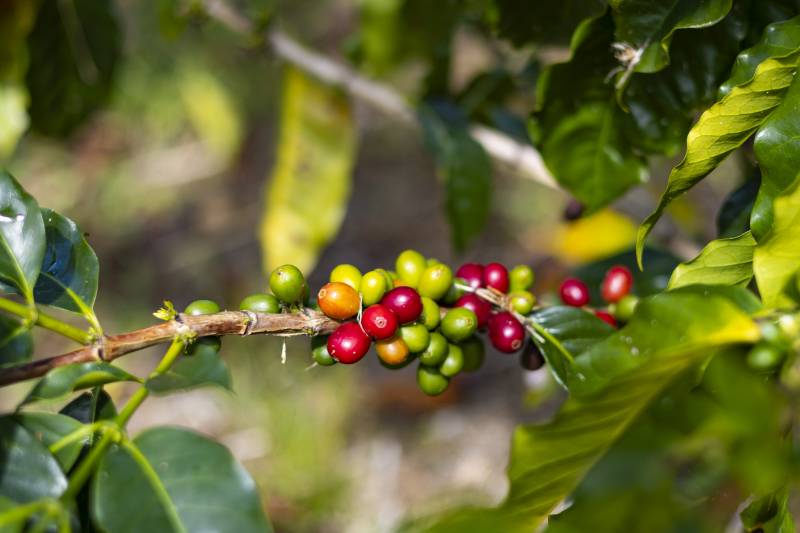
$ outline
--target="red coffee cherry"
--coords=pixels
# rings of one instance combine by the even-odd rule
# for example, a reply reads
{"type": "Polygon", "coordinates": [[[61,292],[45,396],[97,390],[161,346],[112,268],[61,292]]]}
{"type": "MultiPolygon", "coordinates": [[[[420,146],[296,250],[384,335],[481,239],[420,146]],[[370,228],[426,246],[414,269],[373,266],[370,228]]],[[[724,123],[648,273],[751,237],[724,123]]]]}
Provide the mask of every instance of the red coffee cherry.
{"type": "Polygon", "coordinates": [[[615,319],[609,312],[601,310],[594,310],[595,317],[596,316],[616,329],[617,323],[615,319]]]}
{"type": "Polygon", "coordinates": [[[393,289],[386,294],[380,302],[394,313],[398,320],[402,324],[412,322],[420,316],[423,308],[421,298],[417,291],[410,287],[404,286],[400,286],[393,289]]]}
{"type": "Polygon", "coordinates": [[[381,304],[375,304],[365,309],[362,315],[361,324],[367,334],[376,340],[386,339],[392,337],[398,328],[398,320],[394,313],[387,307],[381,304]]]}
{"type": "Polygon", "coordinates": [[[509,273],[505,266],[499,263],[489,263],[484,267],[483,276],[483,283],[485,287],[493,288],[498,291],[504,293],[508,292],[509,286],[509,273]]]}
{"type": "Polygon", "coordinates": [[[359,325],[355,322],[347,322],[342,324],[332,333],[328,339],[327,346],[329,354],[338,362],[344,364],[352,364],[357,362],[364,357],[369,350],[371,342],[369,337],[364,333],[359,325]]]}
{"type": "Polygon", "coordinates": [[[602,283],[601,292],[603,299],[609,303],[614,303],[620,300],[630,292],[633,284],[633,279],[631,271],[626,267],[622,265],[617,265],[608,270],[602,283]]]}
{"type": "Polygon", "coordinates": [[[455,307],[462,307],[471,310],[476,315],[478,328],[484,327],[487,323],[491,314],[492,305],[471,292],[460,297],[456,302],[455,307]]]}
{"type": "Polygon", "coordinates": [[[562,284],[560,288],[560,296],[563,303],[570,306],[581,307],[588,304],[590,300],[589,290],[586,284],[581,280],[574,278],[567,278],[562,284]]]}
{"type": "Polygon", "coordinates": [[[456,271],[456,277],[465,280],[468,285],[474,289],[476,289],[484,286],[483,281],[484,267],[477,263],[465,263],[456,271]]]}
{"type": "Polygon", "coordinates": [[[501,312],[491,316],[488,323],[489,338],[495,348],[504,353],[511,353],[515,352],[521,348],[525,339],[525,330],[521,323],[509,312],[501,312]]]}

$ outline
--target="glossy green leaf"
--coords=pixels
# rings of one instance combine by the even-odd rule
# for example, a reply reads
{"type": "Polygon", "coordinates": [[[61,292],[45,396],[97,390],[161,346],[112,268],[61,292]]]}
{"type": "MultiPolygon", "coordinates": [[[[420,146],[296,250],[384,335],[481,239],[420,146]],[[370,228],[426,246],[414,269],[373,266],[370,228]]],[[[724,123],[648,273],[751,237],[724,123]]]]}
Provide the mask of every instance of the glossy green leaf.
{"type": "Polygon", "coordinates": [[[587,213],[595,211],[618,197],[631,187],[644,181],[647,176],[647,169],[643,158],[633,150],[623,127],[627,118],[617,103],[613,88],[606,80],[617,66],[616,60],[608,51],[614,39],[614,23],[608,15],[585,21],[576,31],[572,41],[572,57],[568,62],[554,65],[547,69],[540,79],[537,90],[538,106],[531,124],[531,134],[541,153],[548,168],[559,182],[586,206],[587,213]]]}
{"type": "Polygon", "coordinates": [[[750,230],[750,218],[760,184],[760,173],[748,179],[740,186],[728,195],[718,213],[717,220],[717,227],[718,237],[723,238],[727,238],[734,237],[750,230]]]}
{"type": "Polygon", "coordinates": [[[451,239],[456,250],[464,250],[482,231],[488,219],[491,202],[491,162],[483,147],[470,136],[465,125],[459,121],[448,123],[439,116],[432,106],[425,105],[420,110],[420,116],[425,132],[426,143],[434,153],[438,172],[445,182],[446,210],[451,232],[451,239]]]}
{"type": "Polygon", "coordinates": [[[712,25],[720,21],[731,8],[732,0],[611,0],[610,4],[614,17],[617,40],[629,45],[641,55],[633,65],[637,72],[654,72],[664,67],[669,61],[669,43],[675,30],[690,28],[700,28],[712,25]]]}
{"type": "Polygon", "coordinates": [[[795,533],[794,522],[788,501],[789,495],[788,490],[784,489],[777,492],[768,494],[755,499],[739,514],[743,526],[749,531],[760,531],[764,533],[795,533]]]}
{"type": "Polygon", "coordinates": [[[276,164],[268,191],[260,233],[264,267],[267,273],[281,264],[292,263],[306,273],[313,268],[322,249],[337,233],[344,216],[351,185],[351,174],[356,151],[356,132],[351,108],[347,99],[334,88],[314,80],[295,68],[287,67],[284,75],[281,128],[276,164]]]}
{"type": "Polygon", "coordinates": [[[116,417],[117,413],[113,401],[106,391],[98,387],[91,391],[84,392],[66,405],[59,412],[64,415],[68,416],[84,424],[94,422],[98,420],[110,420],[116,417]]]}
{"type": "MultiPolygon", "coordinates": [[[[82,423],[66,415],[42,412],[20,412],[13,416],[14,420],[30,432],[39,441],[48,448],[59,440],[80,428],[82,423]]],[[[77,460],[84,445],[88,441],[88,437],[82,441],[76,441],[62,447],[58,450],[52,450],[55,456],[64,472],[68,472],[77,460]]]]}
{"type": "Polygon", "coordinates": [[[769,58],[784,57],[796,52],[800,44],[800,16],[791,19],[774,23],[768,26],[759,42],[752,47],[741,52],[737,58],[729,78],[719,87],[719,97],[721,98],[727,95],[735,86],[742,85],[751,81],[755,75],[756,69],[760,63],[769,58]]]}
{"type": "Polygon", "coordinates": [[[27,361],[31,358],[33,351],[33,338],[28,328],[23,325],[18,321],[5,316],[0,316],[0,367],[7,365],[17,364],[27,361]]]}
{"type": "Polygon", "coordinates": [[[537,337],[532,337],[546,359],[549,369],[554,373],[557,380],[563,384],[567,382],[572,360],[594,344],[605,338],[614,331],[612,327],[592,314],[583,309],[567,306],[550,306],[538,310],[528,317],[545,331],[540,333],[545,342],[540,341],[537,337]]]}
{"type": "Polygon", "coordinates": [[[545,2],[531,2],[524,0],[493,0],[497,13],[496,30],[500,37],[508,39],[518,47],[531,43],[538,44],[568,44],[573,31],[584,19],[602,14],[606,3],[602,0],[567,0],[561,3],[545,2]]]}
{"type": "Polygon", "coordinates": [[[23,402],[25,404],[36,401],[59,398],[72,392],[78,390],[121,381],[139,381],[139,379],[118,367],[104,362],[88,362],[84,363],[77,363],[56,368],[44,376],[34,387],[23,402]]]}
{"type": "Polygon", "coordinates": [[[30,301],[33,297],[33,288],[38,277],[45,249],[45,231],[39,207],[35,199],[26,192],[10,173],[0,170],[0,280],[12,286],[30,301]]]}
{"type": "Polygon", "coordinates": [[[74,0],[69,2],[42,2],[34,27],[28,38],[30,61],[26,81],[31,101],[30,112],[32,127],[46,135],[62,136],[70,133],[105,102],[109,95],[113,78],[122,50],[122,28],[116,12],[116,4],[111,0],[74,0]]]}
{"type": "Polygon", "coordinates": [[[67,481],[56,458],[50,454],[44,444],[34,437],[31,433],[12,418],[13,417],[0,417],[0,495],[19,503],[25,503],[47,497],[56,498],[67,488],[67,481]]]}
{"type": "Polygon", "coordinates": [[[167,393],[179,390],[184,390],[207,385],[215,385],[225,389],[231,390],[231,378],[229,369],[215,347],[200,343],[192,355],[184,355],[165,373],[154,378],[148,379],[146,383],[147,388],[156,393],[167,393]]]}
{"type": "Polygon", "coordinates": [[[641,225],[637,239],[637,253],[641,254],[647,236],[669,203],[692,187],[714,169],[724,158],[748,139],[781,102],[794,77],[795,68],[800,60],[800,52],[786,57],[766,60],[759,65],[752,81],[742,86],[737,86],[726,96],[703,113],[698,121],[688,134],[686,155],[680,164],[674,168],[670,174],[667,189],[663,194],[655,211],[649,215],[641,225]]]}
{"type": "Polygon", "coordinates": [[[24,79],[27,62],[26,38],[33,25],[38,3],[27,0],[9,0],[4,2],[0,19],[0,162],[11,155],[19,140],[26,130],[29,122],[27,111],[28,95],[24,83],[24,79]]]}
{"type": "Polygon", "coordinates": [[[737,237],[715,240],[706,245],[697,257],[689,261],[680,264],[674,271],[670,280],[668,288],[673,289],[694,284],[717,285],[733,285],[746,286],[753,277],[753,253],[757,244],[749,231],[737,237]]]}
{"type": "Polygon", "coordinates": [[[717,348],[734,344],[755,342],[760,336],[758,325],[741,309],[739,302],[747,292],[698,287],[660,294],[642,301],[633,318],[625,327],[577,357],[573,395],[564,403],[553,421],[544,425],[522,426],[515,431],[509,468],[510,489],[505,501],[495,509],[463,509],[422,525],[424,531],[461,533],[482,531],[529,532],[543,522],[556,506],[570,494],[592,466],[598,461],[646,407],[676,378],[707,357],[717,348]]]}
{"type": "Polygon", "coordinates": [[[793,186],[774,200],[774,223],[772,229],[764,238],[760,239],[754,251],[753,268],[760,295],[766,307],[784,307],[793,305],[793,300],[787,292],[791,290],[790,284],[800,269],[800,180],[796,180],[793,186]]]}
{"type": "Polygon", "coordinates": [[[264,515],[255,484],[242,466],[237,463],[226,448],[198,434],[184,429],[163,427],[147,430],[132,440],[113,446],[101,462],[93,479],[92,500],[92,514],[98,526],[109,533],[120,533],[148,531],[169,532],[212,531],[234,531],[243,533],[272,531],[264,515]]]}
{"type": "Polygon", "coordinates": [[[49,209],[42,209],[42,215],[45,227],[46,239],[46,250],[39,278],[34,289],[34,295],[37,303],[54,306],[83,314],[93,324],[97,323],[93,308],[97,291],[99,271],[98,259],[79,228],[73,221],[49,209]]]}

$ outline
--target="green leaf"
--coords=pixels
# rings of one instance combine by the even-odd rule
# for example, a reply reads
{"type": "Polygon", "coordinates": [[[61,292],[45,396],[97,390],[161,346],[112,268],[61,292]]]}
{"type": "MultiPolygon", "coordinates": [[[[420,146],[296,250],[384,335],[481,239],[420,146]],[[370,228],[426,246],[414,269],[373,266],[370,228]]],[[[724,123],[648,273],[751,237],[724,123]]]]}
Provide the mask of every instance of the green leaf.
{"type": "Polygon", "coordinates": [[[505,501],[495,509],[462,509],[426,524],[421,529],[438,533],[483,531],[528,532],[536,529],[560,502],[568,496],[590,469],[620,437],[644,409],[676,378],[709,356],[714,349],[738,343],[753,343],[761,336],[758,327],[729,295],[740,300],[744,292],[699,287],[665,293],[643,300],[629,324],[576,358],[576,393],[564,403],[553,421],[543,425],[521,426],[515,432],[509,469],[510,489],[505,501]]]}
{"type": "Polygon", "coordinates": [[[572,58],[567,62],[550,66],[541,77],[537,88],[538,106],[531,123],[531,135],[538,146],[546,164],[557,180],[585,205],[588,213],[595,211],[618,197],[633,185],[643,182],[648,177],[644,159],[634,152],[622,126],[627,119],[617,103],[613,88],[606,80],[618,65],[609,49],[614,39],[612,18],[607,15],[585,21],[576,31],[572,41],[572,58]]]}
{"type": "Polygon", "coordinates": [[[497,12],[496,30],[500,37],[508,39],[516,46],[522,46],[530,43],[539,44],[568,44],[572,33],[582,20],[602,14],[606,3],[602,0],[567,0],[561,3],[547,2],[530,2],[526,0],[494,0],[493,4],[497,12]]]}
{"type": "Polygon", "coordinates": [[[259,532],[272,531],[264,515],[256,487],[252,479],[223,446],[188,430],[162,427],[148,430],[139,435],[132,441],[125,441],[111,448],[101,462],[93,479],[92,502],[92,513],[97,526],[109,533],[152,531],[165,532],[214,531],[259,532]]]}
{"type": "MultiPolygon", "coordinates": [[[[82,423],[66,415],[42,412],[23,412],[13,415],[14,420],[27,430],[39,441],[48,448],[57,441],[82,427],[82,423]]],[[[75,463],[79,456],[84,444],[88,442],[88,435],[84,441],[75,441],[54,452],[63,472],[68,472],[75,463]]]]}
{"type": "Polygon", "coordinates": [[[800,179],[797,179],[793,186],[774,200],[774,224],[770,233],[760,240],[755,248],[753,259],[753,268],[760,295],[766,307],[784,307],[793,305],[793,300],[790,296],[790,285],[800,268],[800,179]]]}
{"type": "Polygon", "coordinates": [[[53,306],[83,314],[94,326],[97,322],[93,309],[98,287],[99,263],[95,254],[77,225],[71,220],[49,209],[41,209],[46,235],[46,250],[39,278],[34,289],[34,295],[37,303],[53,306]]]}
{"type": "Polygon", "coordinates": [[[750,219],[751,213],[760,184],[760,173],[746,180],[740,187],[739,187],[732,192],[725,200],[718,213],[717,220],[717,230],[719,238],[727,238],[734,237],[750,230],[750,219]]]}
{"type": "Polygon", "coordinates": [[[756,243],[749,231],[737,237],[715,240],[706,245],[697,257],[687,262],[681,263],[674,271],[669,283],[669,290],[693,284],[718,285],[731,285],[746,286],[753,277],[753,255],[756,243]]]}
{"type": "Polygon", "coordinates": [[[120,381],[140,381],[139,379],[118,367],[104,362],[87,362],[85,363],[77,363],[56,368],[44,376],[34,387],[25,399],[22,405],[36,401],[59,398],[74,391],[120,381]]]}
{"type": "Polygon", "coordinates": [[[666,66],[669,61],[669,43],[675,30],[690,28],[700,28],[712,25],[720,21],[731,10],[732,0],[612,0],[610,3],[614,17],[617,40],[629,45],[641,55],[632,65],[639,72],[654,72],[666,66]]]}
{"type": "Polygon", "coordinates": [[[20,363],[27,361],[31,358],[33,351],[33,338],[28,328],[16,320],[5,316],[0,316],[0,367],[20,363]]]}
{"type": "Polygon", "coordinates": [[[637,252],[640,256],[647,236],[669,203],[692,187],[714,169],[724,158],[748,139],[781,102],[794,77],[794,73],[800,58],[800,52],[786,57],[767,59],[759,65],[752,81],[742,86],[737,86],[726,96],[703,113],[698,121],[688,134],[686,155],[680,164],[674,168],[670,174],[667,189],[663,194],[655,211],[649,215],[641,225],[637,239],[637,252]]]}
{"type": "Polygon", "coordinates": [[[33,127],[40,132],[52,136],[63,136],[69,134],[96,110],[105,103],[109,95],[113,78],[122,49],[121,26],[113,0],[75,0],[68,2],[42,2],[35,25],[28,38],[30,61],[26,81],[31,99],[30,114],[33,127]]]}
{"type": "Polygon", "coordinates": [[[99,387],[91,391],[83,393],[70,402],[58,412],[62,414],[70,417],[84,424],[94,422],[98,420],[110,420],[116,417],[117,413],[113,401],[106,391],[99,387]]]}
{"type": "Polygon", "coordinates": [[[25,503],[48,497],[57,498],[67,488],[67,481],[55,457],[50,454],[46,447],[29,432],[11,417],[0,417],[0,496],[8,498],[18,503],[25,503]]]}
{"type": "Polygon", "coordinates": [[[791,19],[773,23],[766,28],[760,41],[752,47],[739,54],[728,79],[719,87],[719,99],[723,98],[736,86],[743,85],[753,80],[758,65],[768,58],[784,57],[790,55],[796,51],[800,45],[800,16],[791,19]]]}
{"type": "Polygon", "coordinates": [[[322,249],[337,233],[343,219],[351,186],[351,174],[356,151],[356,131],[351,108],[347,99],[334,88],[314,80],[293,67],[287,67],[284,74],[281,128],[276,164],[268,191],[260,233],[264,267],[266,273],[283,263],[292,263],[306,273],[313,268],[322,249]]]}
{"type": "Polygon", "coordinates": [[[549,306],[536,311],[528,317],[546,331],[540,334],[544,337],[545,342],[540,342],[536,337],[532,337],[544,356],[552,372],[560,383],[565,384],[574,358],[596,343],[610,335],[614,330],[610,325],[583,309],[567,306],[549,306]]]}
{"type": "Polygon", "coordinates": [[[0,279],[14,287],[31,302],[33,298],[33,288],[38,277],[45,249],[45,231],[39,207],[35,199],[26,192],[10,173],[0,170],[0,279]]]}
{"type": "Polygon", "coordinates": [[[192,355],[184,355],[166,372],[154,378],[148,379],[145,384],[154,393],[163,394],[179,390],[184,390],[207,385],[214,385],[231,390],[231,378],[229,369],[215,347],[205,344],[199,344],[192,355]]]}
{"type": "Polygon", "coordinates": [[[491,162],[483,147],[470,137],[465,124],[460,121],[447,122],[439,116],[433,106],[423,104],[419,113],[425,132],[426,143],[435,154],[438,171],[445,183],[446,209],[451,232],[451,239],[456,250],[462,251],[482,232],[488,219],[491,202],[491,162]]]}
{"type": "Polygon", "coordinates": [[[788,503],[788,490],[782,490],[762,496],[752,501],[740,514],[740,519],[748,532],[760,531],[764,533],[795,533],[795,528],[793,518],[788,503]]]}

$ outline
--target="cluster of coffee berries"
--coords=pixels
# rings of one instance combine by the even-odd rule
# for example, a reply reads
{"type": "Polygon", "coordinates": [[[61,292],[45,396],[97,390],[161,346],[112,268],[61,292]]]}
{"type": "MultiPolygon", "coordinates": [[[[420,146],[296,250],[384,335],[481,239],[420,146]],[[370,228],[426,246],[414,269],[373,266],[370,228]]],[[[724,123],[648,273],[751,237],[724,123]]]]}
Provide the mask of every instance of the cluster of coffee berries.
{"type": "MultiPolygon", "coordinates": [[[[630,269],[622,265],[615,265],[607,271],[601,285],[601,296],[607,305],[605,309],[598,308],[593,310],[596,316],[614,327],[621,323],[625,323],[631,318],[639,299],[631,293],[633,286],[633,277],[630,269]]],[[[562,302],[567,305],[577,307],[587,307],[590,303],[590,292],[588,287],[582,280],[575,278],[568,278],[561,284],[559,292],[562,302]]]]}
{"type": "Polygon", "coordinates": [[[353,265],[345,264],[335,267],[330,273],[329,281],[318,291],[315,306],[325,315],[343,323],[326,339],[314,338],[312,356],[317,364],[327,366],[337,363],[352,364],[364,358],[372,347],[383,366],[393,369],[402,368],[416,360],[419,364],[417,378],[420,388],[427,394],[438,395],[448,387],[450,378],[461,372],[477,370],[483,362],[484,347],[476,332],[486,329],[492,344],[501,352],[512,353],[521,349],[525,341],[526,330],[518,318],[532,312],[536,299],[528,290],[533,282],[533,271],[527,266],[518,266],[509,271],[499,263],[484,265],[469,263],[461,266],[454,274],[450,267],[413,250],[405,250],[397,258],[394,270],[376,269],[364,273],[353,265]]]}

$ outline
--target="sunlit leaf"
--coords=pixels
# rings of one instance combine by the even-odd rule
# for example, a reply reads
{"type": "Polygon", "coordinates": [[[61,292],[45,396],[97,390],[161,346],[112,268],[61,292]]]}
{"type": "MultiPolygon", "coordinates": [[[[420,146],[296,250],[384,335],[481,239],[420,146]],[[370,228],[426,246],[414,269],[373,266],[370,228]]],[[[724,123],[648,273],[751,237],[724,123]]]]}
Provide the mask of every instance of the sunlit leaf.
{"type": "Polygon", "coordinates": [[[669,289],[695,284],[718,285],[747,285],[753,277],[753,254],[756,244],[750,232],[746,232],[737,237],[715,240],[706,245],[697,257],[678,266],[673,273],[669,283],[669,289]]]}
{"type": "Polygon", "coordinates": [[[281,129],[276,164],[268,190],[264,216],[260,232],[265,268],[267,272],[284,263],[292,263],[306,273],[313,268],[321,250],[337,233],[343,218],[351,185],[351,175],[356,149],[356,133],[351,108],[346,98],[335,89],[315,81],[292,66],[285,69],[282,105],[281,129]]]}
{"type": "Polygon", "coordinates": [[[604,209],[593,214],[560,225],[552,230],[552,254],[570,263],[584,263],[606,257],[631,248],[635,241],[636,233],[636,225],[630,218],[611,209],[604,209]]]}
{"type": "Polygon", "coordinates": [[[761,531],[765,533],[795,533],[794,522],[788,501],[789,495],[788,490],[783,489],[777,492],[768,494],[755,499],[740,513],[740,518],[747,531],[761,531]]]}
{"type": "Polygon", "coordinates": [[[22,403],[28,403],[36,401],[59,398],[68,394],[73,391],[121,381],[140,381],[136,377],[116,366],[103,362],[86,362],[73,364],[59,367],[47,373],[34,387],[22,403]]]}

